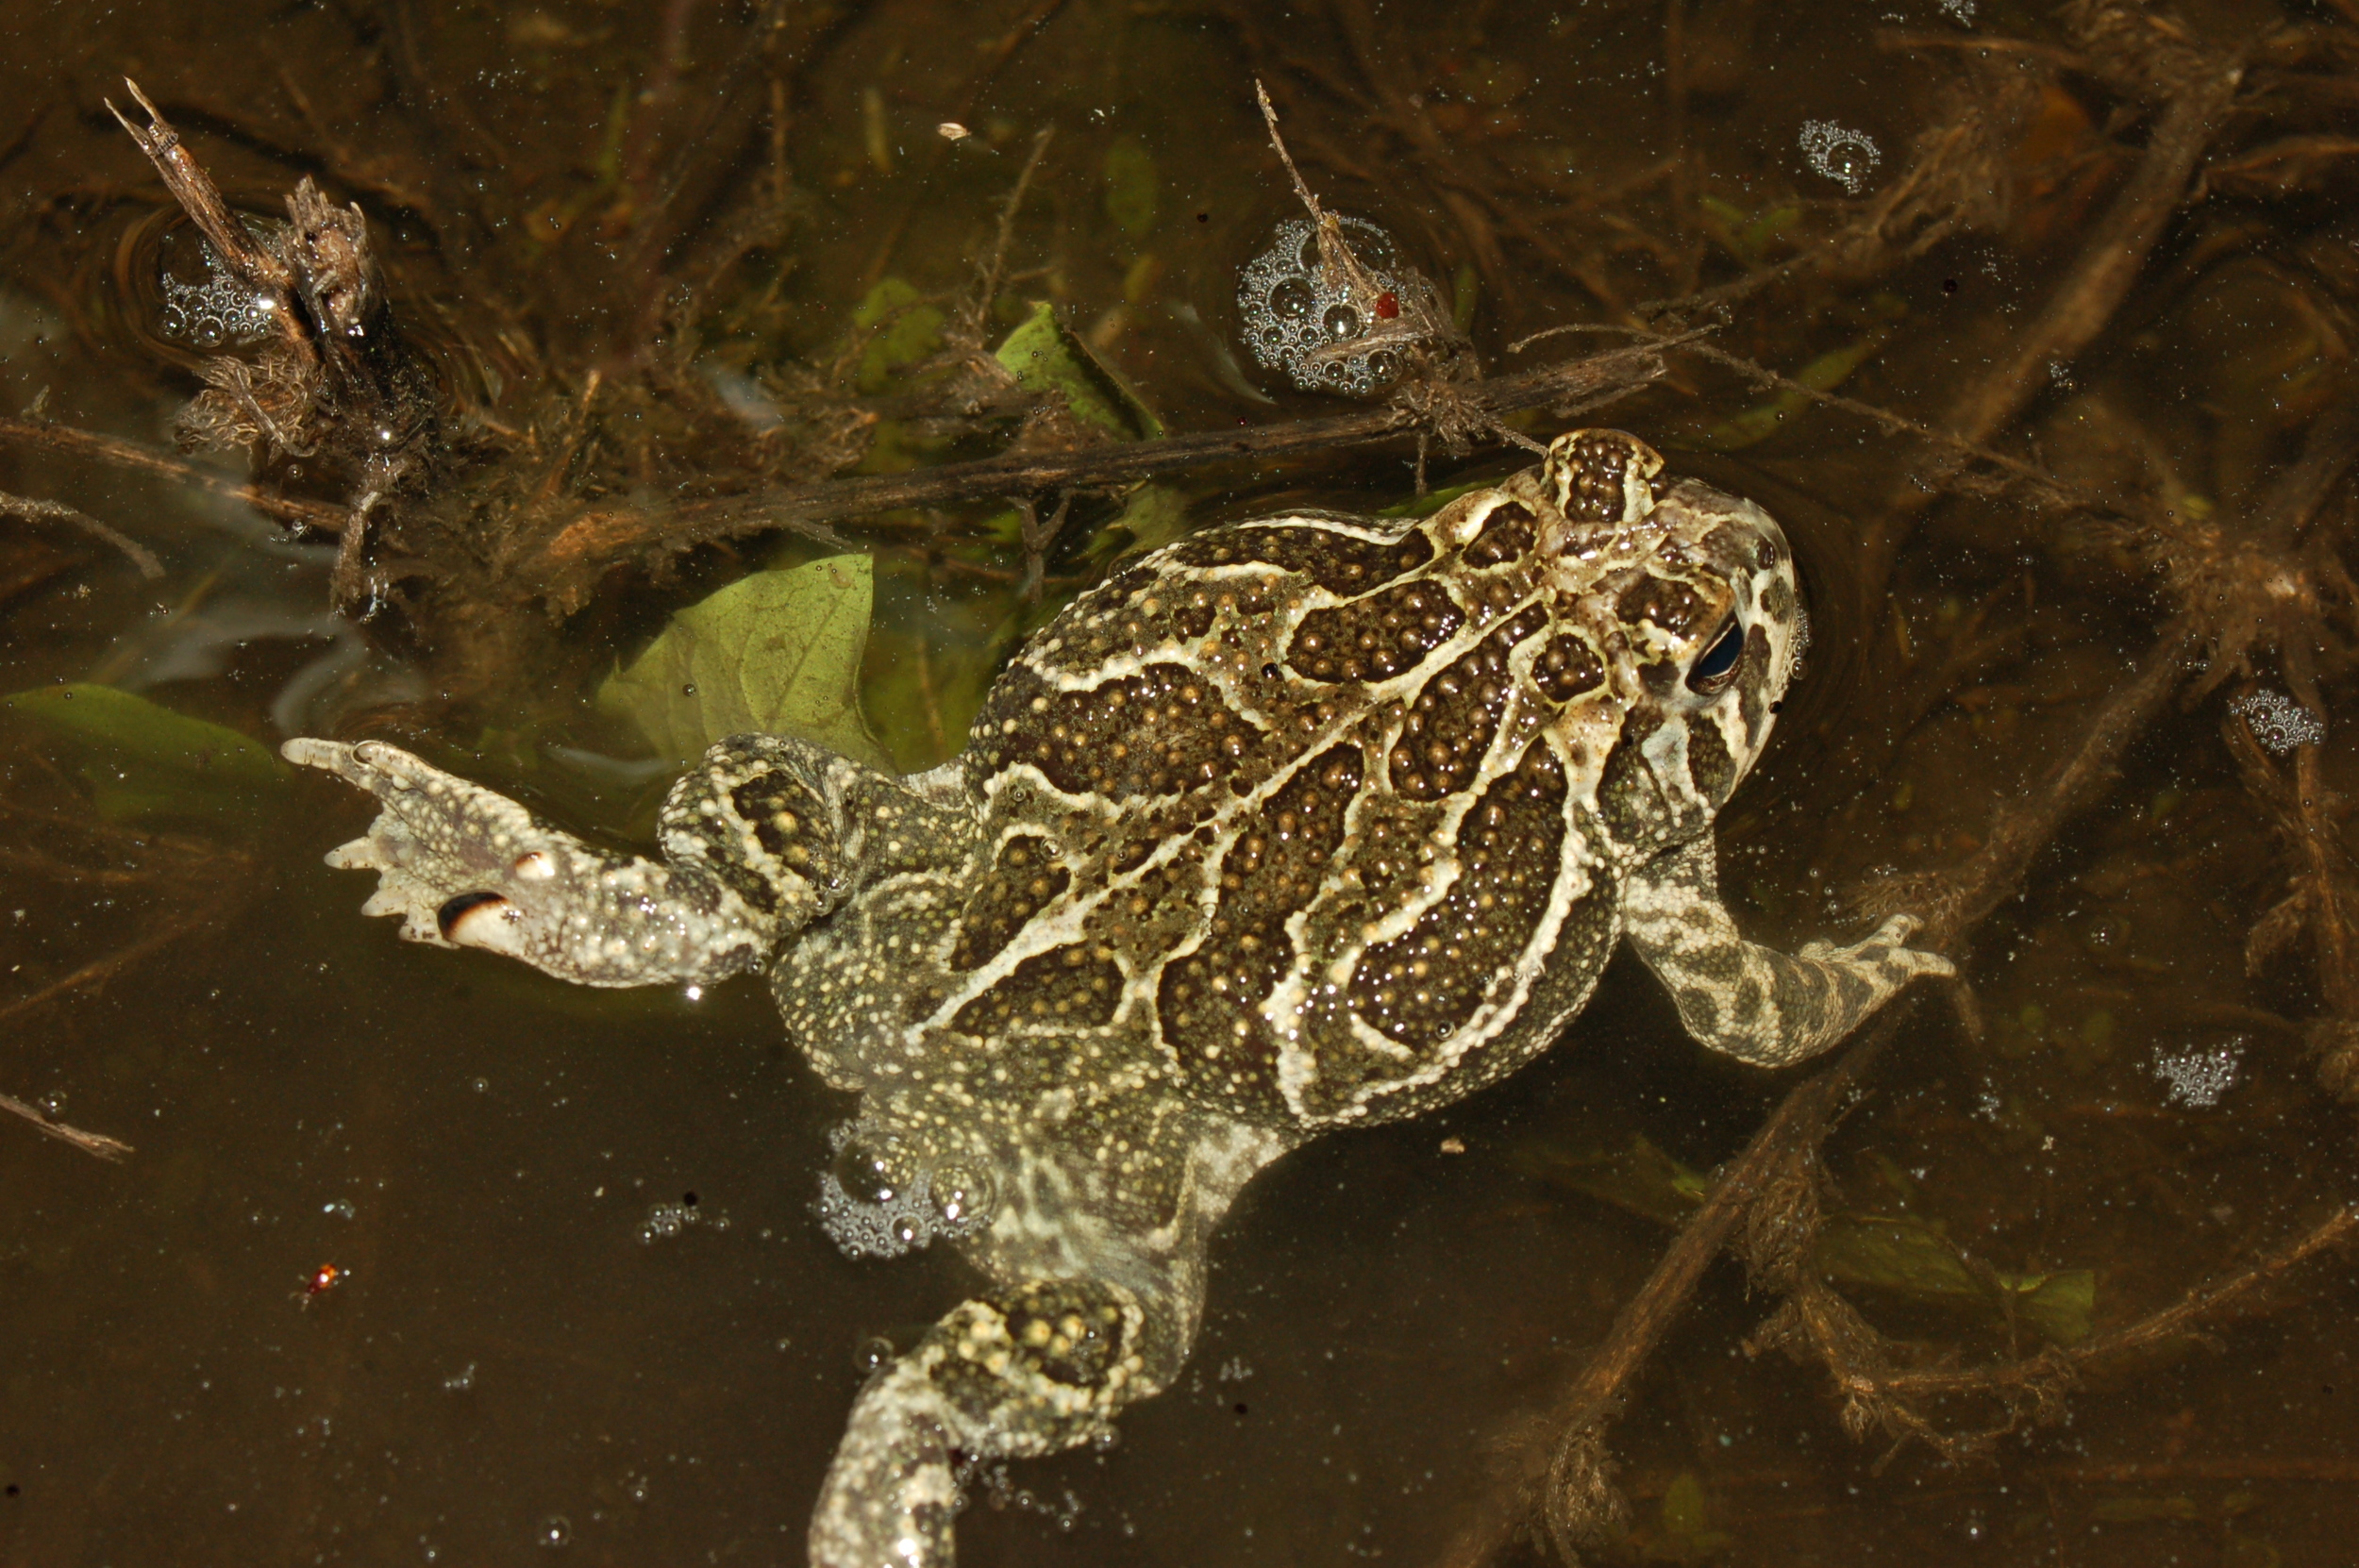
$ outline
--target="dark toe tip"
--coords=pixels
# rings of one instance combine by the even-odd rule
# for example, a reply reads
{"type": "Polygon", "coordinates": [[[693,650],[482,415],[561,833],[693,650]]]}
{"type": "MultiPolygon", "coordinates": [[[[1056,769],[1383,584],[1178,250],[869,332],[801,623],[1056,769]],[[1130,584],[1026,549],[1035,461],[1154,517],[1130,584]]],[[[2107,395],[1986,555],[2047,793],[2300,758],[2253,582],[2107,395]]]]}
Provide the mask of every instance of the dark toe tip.
{"type": "Polygon", "coordinates": [[[437,913],[438,927],[445,941],[453,940],[456,929],[467,915],[488,905],[504,905],[508,901],[496,892],[477,891],[456,895],[442,905],[437,913]]]}

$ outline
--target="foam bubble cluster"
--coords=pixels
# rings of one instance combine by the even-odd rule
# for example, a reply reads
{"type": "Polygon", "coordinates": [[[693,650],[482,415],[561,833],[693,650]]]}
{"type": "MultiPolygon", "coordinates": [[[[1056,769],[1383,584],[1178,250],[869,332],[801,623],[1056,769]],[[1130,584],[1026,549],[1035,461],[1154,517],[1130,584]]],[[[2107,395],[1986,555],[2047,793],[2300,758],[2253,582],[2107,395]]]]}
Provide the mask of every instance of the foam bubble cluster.
{"type": "Polygon", "coordinates": [[[929,1245],[935,1239],[955,1240],[980,1230],[989,1221],[990,1196],[986,1180],[960,1165],[904,1171],[902,1158],[890,1141],[881,1149],[858,1138],[847,1125],[839,1126],[831,1137],[837,1155],[830,1169],[822,1175],[815,1212],[829,1236],[846,1255],[855,1258],[891,1258],[929,1245]]]}
{"type": "Polygon", "coordinates": [[[231,275],[209,242],[199,241],[204,277],[198,282],[182,281],[167,267],[159,271],[159,281],[163,300],[157,329],[164,339],[209,351],[250,344],[269,335],[275,328],[275,305],[272,298],[231,275]]]}
{"type": "Polygon", "coordinates": [[[2264,689],[2232,700],[2229,709],[2245,722],[2257,741],[2272,752],[2282,755],[2304,744],[2316,744],[2323,742],[2327,730],[2323,720],[2281,692],[2264,689]]]}
{"type": "Polygon", "coordinates": [[[1282,370],[1300,390],[1366,396],[1390,386],[1406,369],[1397,352],[1387,346],[1354,354],[1347,346],[1367,336],[1373,319],[1397,312],[1405,290],[1392,238],[1377,225],[1351,216],[1338,219],[1347,242],[1379,286],[1374,298],[1364,298],[1346,280],[1330,289],[1322,277],[1314,224],[1305,218],[1281,222],[1270,247],[1248,262],[1242,275],[1238,300],[1246,344],[1263,369],[1282,370]]]}
{"type": "Polygon", "coordinates": [[[2167,1085],[2166,1100],[2201,1109],[2213,1108],[2237,1079],[2245,1044],[2240,1037],[2207,1048],[2190,1048],[2175,1053],[2159,1053],[2151,1063],[2153,1074],[2167,1085]]]}

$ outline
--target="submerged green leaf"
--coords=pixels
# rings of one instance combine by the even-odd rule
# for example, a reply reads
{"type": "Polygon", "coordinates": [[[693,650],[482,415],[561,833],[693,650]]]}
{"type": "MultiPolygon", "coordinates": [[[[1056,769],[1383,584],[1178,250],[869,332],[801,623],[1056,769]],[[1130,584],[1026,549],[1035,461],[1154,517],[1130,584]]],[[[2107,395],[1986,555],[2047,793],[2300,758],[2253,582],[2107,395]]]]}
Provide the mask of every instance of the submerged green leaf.
{"type": "Polygon", "coordinates": [[[2072,1344],[2089,1336],[2094,1307],[2095,1275],[2088,1269],[2017,1275],[1979,1268],[1932,1225],[1910,1216],[1862,1215],[1832,1218],[1822,1230],[1813,1255],[1818,1266],[1837,1283],[1897,1293],[1925,1302],[1986,1307],[1996,1315],[2012,1314],[2055,1343],[2072,1344]]]}
{"type": "Polygon", "coordinates": [[[1456,485],[1431,489],[1425,493],[1380,509],[1376,515],[1391,518],[1429,516],[1461,496],[1491,486],[1496,481],[1477,480],[1456,485]]]}
{"type": "Polygon", "coordinates": [[[65,739],[85,755],[79,774],[92,790],[99,813],[109,821],[128,821],[182,815],[209,815],[250,803],[257,792],[289,777],[289,769],[268,747],[233,728],[183,715],[140,696],[100,684],[75,683],[18,692],[0,698],[0,705],[65,739]]]}
{"type": "Polygon", "coordinates": [[[1143,554],[1184,537],[1189,531],[1187,498],[1180,490],[1148,482],[1141,485],[1127,498],[1120,512],[1100,527],[1091,538],[1082,554],[1095,562],[1143,554]]]}
{"type": "MultiPolygon", "coordinates": [[[[1829,1214],[1820,1229],[1812,1257],[1825,1276],[1842,1285],[1875,1291],[1923,1305],[1973,1311],[2003,1323],[2011,1318],[2058,1344],[2075,1344],[2091,1333],[2097,1283],[2093,1270],[2016,1274],[1986,1269],[1975,1263],[1933,1226],[1909,1215],[1829,1214]]],[[[1679,1162],[1641,1135],[1625,1151],[1572,1156],[1546,1149],[1533,1150],[1526,1163],[1543,1177],[1665,1225],[1679,1225],[1700,1204],[1711,1184],[1707,1175],[1679,1162]]]]}
{"type": "Polygon", "coordinates": [[[1681,1224],[1698,1204],[1710,1183],[1707,1176],[1673,1159],[1642,1135],[1635,1135],[1628,1150],[1572,1156],[1538,1151],[1537,1173],[1555,1182],[1665,1226],[1681,1224]]]}
{"type": "MultiPolygon", "coordinates": [[[[1802,391],[1782,391],[1767,401],[1714,426],[1706,433],[1705,443],[1713,449],[1726,451],[1744,449],[1765,439],[1808,408],[1812,399],[1802,391]]],[[[1793,376],[1794,380],[1814,391],[1832,392],[1882,348],[1893,334],[1890,327],[1878,327],[1857,342],[1815,358],[1793,376]]]]}
{"type": "Polygon", "coordinates": [[[1706,195],[1698,205],[1705,228],[1746,265],[1759,265],[1782,236],[1804,217],[1804,209],[1796,202],[1769,207],[1752,215],[1723,200],[1706,195]]]}
{"type": "Polygon", "coordinates": [[[1700,1479],[1692,1472],[1681,1472],[1666,1488],[1660,1508],[1661,1541],[1651,1545],[1647,1554],[1652,1560],[1686,1562],[1698,1561],[1721,1552],[1735,1544],[1732,1535],[1709,1527],[1706,1494],[1700,1479]]]}
{"type": "Polygon", "coordinates": [[[1452,320],[1455,327],[1462,335],[1469,331],[1480,301],[1481,292],[1481,275],[1471,262],[1461,262],[1453,275],[1452,305],[1452,320]]]}
{"type": "Polygon", "coordinates": [[[639,659],[603,683],[596,699],[602,710],[630,719],[665,757],[692,760],[712,742],[737,733],[784,734],[810,740],[873,766],[890,766],[861,714],[858,684],[873,608],[874,572],[868,556],[847,555],[747,576],[678,613],[639,659]]]}
{"type": "Polygon", "coordinates": [[[855,383],[862,393],[875,394],[887,389],[895,372],[927,359],[943,349],[945,316],[940,308],[926,302],[918,291],[904,279],[889,276],[877,283],[853,311],[854,325],[872,334],[863,346],[855,383]]]}
{"type": "Polygon", "coordinates": [[[1158,171],[1153,158],[1134,137],[1126,136],[1113,142],[1105,155],[1103,169],[1106,187],[1105,205],[1109,216],[1125,234],[1138,238],[1153,227],[1158,212],[1158,171]]]}
{"type": "Polygon", "coordinates": [[[1050,302],[1036,302],[1031,315],[1010,333],[995,353],[998,360],[1027,391],[1060,397],[1078,421],[1124,441],[1161,437],[1165,427],[1128,381],[1101,361],[1081,340],[1062,323],[1050,302]]]}

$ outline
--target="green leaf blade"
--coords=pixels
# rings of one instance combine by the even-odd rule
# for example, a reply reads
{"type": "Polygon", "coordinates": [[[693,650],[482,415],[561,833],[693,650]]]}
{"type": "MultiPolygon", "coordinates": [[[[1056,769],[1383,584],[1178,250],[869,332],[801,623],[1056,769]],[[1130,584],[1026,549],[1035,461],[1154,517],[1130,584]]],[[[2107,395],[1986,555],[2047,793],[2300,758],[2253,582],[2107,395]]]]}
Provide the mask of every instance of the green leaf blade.
{"type": "Polygon", "coordinates": [[[190,815],[214,815],[244,808],[290,776],[289,769],[269,747],[235,729],[185,715],[133,693],[93,683],[75,683],[0,695],[0,705],[68,742],[87,759],[79,770],[102,816],[111,821],[140,821],[190,815]]]}
{"type": "Polygon", "coordinates": [[[891,767],[869,730],[859,703],[859,679],[874,604],[874,567],[865,555],[845,555],[747,576],[679,612],[642,655],[602,685],[596,700],[601,710],[630,720],[663,756],[691,762],[714,742],[742,733],[791,735],[816,742],[873,767],[891,767]]]}

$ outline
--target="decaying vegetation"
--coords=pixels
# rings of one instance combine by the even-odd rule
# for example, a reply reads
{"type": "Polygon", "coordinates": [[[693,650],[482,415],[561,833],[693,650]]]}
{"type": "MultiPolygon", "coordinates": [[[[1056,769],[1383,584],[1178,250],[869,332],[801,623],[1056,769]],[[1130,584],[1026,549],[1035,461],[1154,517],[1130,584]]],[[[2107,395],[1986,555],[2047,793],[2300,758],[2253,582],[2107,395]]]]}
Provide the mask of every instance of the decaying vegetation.
{"type": "MultiPolygon", "coordinates": [[[[848,328],[791,331],[790,280],[814,202],[797,139],[862,10],[774,6],[690,85],[692,5],[677,5],[594,180],[560,196],[468,192],[498,149],[402,27],[381,56],[393,92],[432,136],[367,148],[287,81],[293,115],[252,123],[191,83],[147,83],[123,122],[227,278],[267,304],[253,340],[182,357],[182,446],[243,453],[247,475],[32,414],[0,419],[0,449],[184,482],[340,542],[333,603],[376,644],[425,670],[432,703],[345,720],[416,734],[501,720],[528,690],[587,683],[623,633],[789,538],[904,560],[927,581],[1002,595],[1010,627],[1086,584],[1147,530],[1123,509],[1141,481],[1309,482],[1371,447],[1406,459],[1523,442],[1595,407],[1692,454],[1745,450],[1858,520],[1824,614],[1865,647],[1846,715],[1816,714],[1813,814],[1771,860],[1772,883],[1824,867],[1854,913],[1915,910],[1968,980],[1889,1012],[1787,1093],[1683,1216],[1661,1261],[1542,1408],[1497,1439],[1497,1480],[1447,1560],[1710,1556],[1701,1535],[1634,1514],[1616,1463],[1615,1428],[1723,1253],[1765,1304],[1748,1346],[1819,1368],[1852,1437],[1963,1464],[2066,1412],[2082,1387],[2282,1308],[2359,1226],[2351,1195],[2323,1179],[2246,1246],[2190,1246],[2205,1267],[2114,1271],[2086,1332],[2033,1348],[1996,1283],[2002,1330],[1904,1338],[1828,1281],[1826,1223],[1890,1128],[1860,1103],[1896,1072],[1894,1041],[1945,1032],[2001,1109],[1942,1130],[2019,1154],[2059,1123],[2023,1109],[2074,1083],[2139,1071],[2110,1041],[2250,1035],[2306,1061],[2317,1094],[2359,1109],[2359,877],[2345,826],[2359,752],[2332,716],[2359,662],[2353,358],[2359,340],[2359,12],[2338,0],[2219,33],[2133,0],[2074,0],[2053,16],[1879,39],[1887,58],[1938,87],[1912,146],[1857,196],[1742,202],[1699,126],[1745,89],[1746,0],[1665,0],[1663,156],[1595,173],[1546,156],[1515,107],[1531,86],[1497,58],[1438,92],[1393,20],[1364,0],[1330,0],[1281,25],[1245,6],[1191,7],[1266,89],[1313,213],[1380,194],[1487,305],[1469,342],[1436,288],[1417,325],[1434,349],[1380,401],[1205,419],[1179,433],[1113,430],[1008,368],[995,348],[1073,242],[1018,218],[1078,168],[1062,142],[1002,134],[971,275],[869,293],[848,328]],[[2067,909],[2167,908],[2180,953],[2225,931],[2237,973],[2213,980],[2090,934],[2060,991],[2088,1004],[2068,1027],[1992,956],[2075,941],[2067,909]],[[284,149],[304,169],[279,217],[233,210],[207,174],[196,118],[213,134],[284,149]],[[1932,810],[1902,799],[1971,739],[1996,753],[1932,810]],[[2165,372],[2194,389],[2174,405],[2143,391],[2165,372]],[[384,250],[388,213],[429,239],[384,250]],[[1996,255],[2033,281],[2004,295],[1996,255]]],[[[930,97],[945,124],[920,158],[961,158],[984,90],[1065,8],[1019,6],[962,77],[930,97]]],[[[154,837],[142,871],[102,870],[70,848],[0,845],[8,866],[61,883],[126,875],[226,887],[203,840],[154,837]]],[[[0,495],[0,514],[153,564],[116,526],[58,500],[0,495]]],[[[218,914],[150,928],[0,1015],[109,978],[218,914]]],[[[96,845],[121,830],[68,821],[55,801],[0,805],[0,823],[96,845]]],[[[2026,1229],[1999,1219],[1956,1266],[1996,1281],[1977,1253],[2026,1229]]],[[[2093,1174],[2109,1133],[2101,1116],[2068,1137],[2093,1174]]],[[[908,210],[861,280],[887,277],[908,210]]],[[[14,239],[20,260],[71,196],[14,239]]]]}

